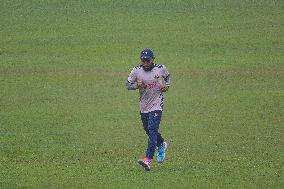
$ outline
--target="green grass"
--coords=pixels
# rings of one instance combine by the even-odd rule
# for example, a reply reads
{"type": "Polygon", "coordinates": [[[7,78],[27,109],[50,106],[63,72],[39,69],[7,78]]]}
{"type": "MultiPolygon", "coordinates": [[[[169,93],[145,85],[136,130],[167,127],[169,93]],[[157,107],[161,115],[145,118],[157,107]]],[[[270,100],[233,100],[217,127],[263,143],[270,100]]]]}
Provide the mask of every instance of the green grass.
{"type": "Polygon", "coordinates": [[[280,0],[214,0],[138,1],[86,0],[82,1],[48,0],[3,0],[0,6],[0,161],[0,188],[258,188],[282,188],[284,184],[283,179],[284,155],[283,151],[284,79],[284,3],[280,0]],[[172,75],[172,87],[166,95],[166,102],[161,131],[170,144],[166,162],[161,165],[154,163],[150,172],[144,172],[137,164],[137,159],[143,157],[147,140],[140,123],[137,91],[127,91],[123,85],[132,67],[139,63],[139,52],[146,47],[152,48],[156,54],[156,61],[167,65],[172,75]]]}

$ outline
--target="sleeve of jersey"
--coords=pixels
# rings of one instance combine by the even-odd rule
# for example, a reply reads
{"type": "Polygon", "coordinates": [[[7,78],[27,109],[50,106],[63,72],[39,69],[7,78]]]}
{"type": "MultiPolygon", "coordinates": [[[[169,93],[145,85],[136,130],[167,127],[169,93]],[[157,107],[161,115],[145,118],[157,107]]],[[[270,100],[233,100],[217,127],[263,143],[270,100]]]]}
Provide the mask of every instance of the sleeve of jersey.
{"type": "Polygon", "coordinates": [[[166,67],[164,66],[163,65],[164,70],[163,68],[163,77],[165,81],[166,86],[168,86],[169,87],[171,83],[171,76],[166,67]]]}
{"type": "Polygon", "coordinates": [[[138,88],[137,85],[137,81],[136,83],[137,78],[135,68],[133,68],[129,75],[125,85],[127,86],[125,87],[129,90],[134,90],[138,88]]]}

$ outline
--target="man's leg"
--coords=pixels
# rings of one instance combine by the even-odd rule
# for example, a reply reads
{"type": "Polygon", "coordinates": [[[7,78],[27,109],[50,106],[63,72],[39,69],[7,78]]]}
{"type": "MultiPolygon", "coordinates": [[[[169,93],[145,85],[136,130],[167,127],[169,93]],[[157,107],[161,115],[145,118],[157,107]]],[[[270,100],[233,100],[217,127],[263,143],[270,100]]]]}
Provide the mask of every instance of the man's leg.
{"type": "MultiPolygon", "coordinates": [[[[141,119],[143,126],[144,129],[147,135],[149,136],[148,123],[149,117],[149,113],[140,113],[141,119]]],[[[157,146],[160,146],[164,141],[164,140],[161,134],[158,132],[157,142],[157,146]]]]}
{"type": "Polygon", "coordinates": [[[149,114],[150,113],[140,113],[141,119],[143,126],[144,129],[147,135],[149,136],[148,124],[149,114]]]}
{"type": "Polygon", "coordinates": [[[146,151],[146,156],[144,159],[140,159],[138,162],[138,163],[145,168],[143,169],[149,171],[150,169],[151,162],[153,158],[156,148],[157,144],[162,145],[164,141],[164,140],[161,135],[158,131],[162,113],[162,111],[153,111],[155,112],[145,113],[140,113],[141,117],[141,122],[142,120],[143,126],[145,131],[148,136],[148,147],[146,151]]]}
{"type": "Polygon", "coordinates": [[[148,159],[153,159],[158,142],[158,138],[159,140],[159,142],[163,141],[163,139],[159,133],[158,131],[159,129],[159,125],[161,120],[162,112],[163,111],[154,111],[149,113],[148,124],[149,137],[148,142],[148,146],[146,152],[146,157],[150,158],[148,159]]]}

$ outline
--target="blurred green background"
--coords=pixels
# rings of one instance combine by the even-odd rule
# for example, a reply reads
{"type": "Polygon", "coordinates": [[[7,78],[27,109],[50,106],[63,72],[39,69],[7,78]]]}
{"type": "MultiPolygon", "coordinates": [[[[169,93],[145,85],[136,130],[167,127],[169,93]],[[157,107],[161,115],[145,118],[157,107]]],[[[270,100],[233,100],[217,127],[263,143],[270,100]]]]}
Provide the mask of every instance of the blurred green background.
{"type": "Polygon", "coordinates": [[[25,0],[2,0],[0,6],[0,181],[0,188],[215,188],[283,188],[283,164],[284,64],[284,5],[282,0],[201,0],[149,1],[127,0],[123,1],[105,0],[25,0]],[[143,157],[147,142],[147,138],[140,123],[137,91],[127,91],[124,84],[131,69],[139,63],[139,52],[146,47],[153,49],[157,63],[165,64],[172,75],[172,85],[166,96],[164,115],[160,128],[169,145],[166,162],[161,165],[154,163],[150,172],[144,172],[137,163],[138,159],[143,157]]]}

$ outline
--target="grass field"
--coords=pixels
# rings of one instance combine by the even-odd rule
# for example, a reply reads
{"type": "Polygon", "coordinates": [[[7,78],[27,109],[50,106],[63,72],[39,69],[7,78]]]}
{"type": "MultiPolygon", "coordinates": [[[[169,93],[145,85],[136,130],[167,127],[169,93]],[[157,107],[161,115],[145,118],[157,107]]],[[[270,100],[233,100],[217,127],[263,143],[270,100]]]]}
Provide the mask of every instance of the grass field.
{"type": "Polygon", "coordinates": [[[107,0],[25,0],[2,0],[0,7],[0,188],[227,188],[283,188],[284,148],[284,4],[282,0],[163,0],[151,1],[127,0],[123,1],[107,0]],[[156,62],[166,65],[172,75],[172,85],[166,97],[164,114],[160,129],[169,144],[166,163],[160,165],[153,163],[151,172],[145,172],[137,165],[137,160],[143,157],[147,140],[140,123],[137,91],[127,91],[124,84],[131,68],[139,64],[139,52],[146,47],[152,48],[156,55],[156,62]]]}

